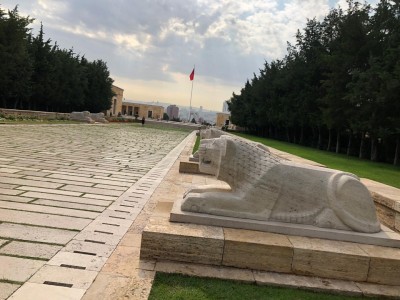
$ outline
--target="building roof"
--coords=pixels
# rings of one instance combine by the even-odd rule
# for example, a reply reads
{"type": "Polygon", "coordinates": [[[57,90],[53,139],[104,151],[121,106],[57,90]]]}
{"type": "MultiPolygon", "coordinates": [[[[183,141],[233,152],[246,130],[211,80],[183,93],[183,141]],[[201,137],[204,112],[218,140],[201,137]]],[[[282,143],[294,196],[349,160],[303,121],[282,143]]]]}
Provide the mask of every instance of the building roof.
{"type": "Polygon", "coordinates": [[[155,107],[159,107],[164,109],[164,106],[160,105],[156,105],[148,103],[142,102],[135,102],[127,101],[123,101],[122,104],[125,105],[143,105],[155,107]]]}
{"type": "Polygon", "coordinates": [[[115,88],[123,91],[125,90],[117,86],[113,85],[112,84],[112,88],[115,88]]]}

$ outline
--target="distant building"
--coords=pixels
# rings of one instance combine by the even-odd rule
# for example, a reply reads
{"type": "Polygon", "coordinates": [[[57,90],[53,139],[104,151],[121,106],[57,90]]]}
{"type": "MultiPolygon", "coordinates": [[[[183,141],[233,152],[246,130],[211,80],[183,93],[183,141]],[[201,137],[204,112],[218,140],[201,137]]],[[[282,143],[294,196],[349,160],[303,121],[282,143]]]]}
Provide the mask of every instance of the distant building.
{"type": "Polygon", "coordinates": [[[223,103],[222,112],[227,113],[230,111],[228,109],[228,105],[227,101],[224,101],[223,103]]]}
{"type": "Polygon", "coordinates": [[[124,90],[123,89],[116,86],[112,85],[112,90],[115,95],[112,97],[111,102],[111,108],[108,110],[107,110],[105,114],[108,116],[116,116],[120,113],[122,109],[123,95],[124,90]]]}
{"type": "Polygon", "coordinates": [[[143,103],[136,103],[126,101],[122,103],[122,112],[121,110],[122,115],[127,116],[137,117],[141,119],[143,117],[153,119],[162,119],[164,112],[164,107],[160,105],[154,105],[143,103]]]}
{"type": "Polygon", "coordinates": [[[216,124],[215,126],[220,128],[224,126],[229,126],[230,124],[230,113],[217,113],[216,116],[216,124]]]}
{"type": "Polygon", "coordinates": [[[173,118],[177,119],[179,115],[179,107],[178,107],[175,105],[169,105],[167,108],[167,113],[170,120],[174,119],[173,118]]]}

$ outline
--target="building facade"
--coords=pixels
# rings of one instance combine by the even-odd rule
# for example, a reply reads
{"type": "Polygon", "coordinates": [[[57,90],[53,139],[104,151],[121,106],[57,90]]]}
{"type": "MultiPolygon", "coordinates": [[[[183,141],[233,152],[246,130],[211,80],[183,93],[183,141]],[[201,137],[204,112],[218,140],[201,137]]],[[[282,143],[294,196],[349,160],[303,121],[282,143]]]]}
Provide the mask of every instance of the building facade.
{"type": "Polygon", "coordinates": [[[220,128],[224,126],[229,126],[230,124],[230,113],[222,113],[220,112],[216,114],[216,124],[215,126],[220,128]]]}
{"type": "Polygon", "coordinates": [[[142,119],[143,117],[151,119],[162,119],[164,112],[164,106],[145,104],[147,103],[137,103],[124,101],[122,104],[121,114],[124,116],[129,116],[136,117],[142,119]]]}
{"type": "Polygon", "coordinates": [[[175,105],[169,105],[167,108],[167,113],[170,120],[175,119],[173,118],[178,119],[179,115],[179,107],[178,107],[175,105]]]}
{"type": "Polygon", "coordinates": [[[123,94],[124,90],[123,89],[116,86],[112,85],[112,91],[113,91],[115,95],[112,97],[111,102],[111,108],[105,112],[106,116],[118,116],[119,113],[121,113],[122,107],[123,98],[123,94]]]}

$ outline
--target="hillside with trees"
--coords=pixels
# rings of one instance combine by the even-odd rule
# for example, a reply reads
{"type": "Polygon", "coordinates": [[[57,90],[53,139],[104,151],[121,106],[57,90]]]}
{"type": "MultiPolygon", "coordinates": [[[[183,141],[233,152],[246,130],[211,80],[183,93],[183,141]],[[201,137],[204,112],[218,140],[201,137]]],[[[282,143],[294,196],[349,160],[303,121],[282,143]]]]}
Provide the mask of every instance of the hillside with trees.
{"type": "Polygon", "coordinates": [[[232,123],[242,127],[247,131],[257,135],[327,150],[377,161],[391,162],[395,165],[400,165],[400,1],[381,0],[375,8],[352,1],[348,1],[348,8],[344,10],[340,8],[332,9],[321,22],[315,19],[308,20],[304,29],[297,32],[295,45],[288,43],[287,52],[284,58],[266,62],[260,73],[247,81],[239,94],[234,94],[228,102],[232,123]]]}
{"type": "Polygon", "coordinates": [[[111,108],[112,88],[113,81],[109,76],[109,71],[106,63],[101,60],[89,61],[83,56],[76,55],[72,49],[61,49],[56,43],[52,44],[50,39],[45,39],[42,24],[38,35],[34,36],[29,27],[33,20],[29,17],[20,16],[17,6],[11,11],[6,12],[0,7],[0,107],[6,108],[66,112],[88,110],[92,112],[99,112],[111,108]]]}

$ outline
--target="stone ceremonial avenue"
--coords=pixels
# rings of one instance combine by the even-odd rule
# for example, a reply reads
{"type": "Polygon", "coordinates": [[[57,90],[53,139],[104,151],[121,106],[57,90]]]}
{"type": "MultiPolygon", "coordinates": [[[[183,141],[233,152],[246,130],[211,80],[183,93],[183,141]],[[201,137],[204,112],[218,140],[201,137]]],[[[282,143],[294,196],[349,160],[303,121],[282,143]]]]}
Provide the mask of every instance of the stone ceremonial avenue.
{"type": "Polygon", "coordinates": [[[187,137],[187,132],[158,130],[133,126],[103,125],[5,125],[0,128],[0,299],[54,299],[58,296],[74,299],[80,299],[92,283],[111,254],[137,217],[148,199],[180,152],[169,153],[187,137]]]}

